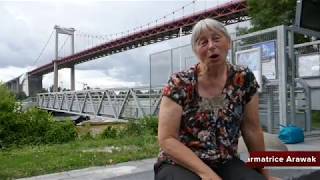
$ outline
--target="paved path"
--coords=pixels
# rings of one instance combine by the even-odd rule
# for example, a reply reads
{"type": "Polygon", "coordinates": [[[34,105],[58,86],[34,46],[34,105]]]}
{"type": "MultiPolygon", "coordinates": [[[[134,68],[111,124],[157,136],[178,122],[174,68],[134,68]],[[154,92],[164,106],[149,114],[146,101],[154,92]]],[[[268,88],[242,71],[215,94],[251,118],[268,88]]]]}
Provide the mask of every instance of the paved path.
{"type": "Polygon", "coordinates": [[[83,169],[51,174],[38,176],[27,178],[21,178],[27,180],[89,180],[120,179],[125,180],[130,179],[141,180],[153,178],[152,166],[156,159],[152,158],[153,159],[148,159],[137,161],[132,161],[109,166],[105,166],[93,167],[83,169]]]}
{"type": "MultiPolygon", "coordinates": [[[[28,178],[22,178],[25,180],[154,180],[153,171],[153,164],[156,160],[154,158],[137,161],[133,161],[109,166],[99,167],[92,167],[84,169],[76,170],[39,176],[32,177],[28,178]]],[[[285,179],[291,179],[294,177],[299,177],[302,175],[317,171],[319,172],[316,176],[320,178],[320,168],[310,168],[304,169],[299,167],[297,168],[289,168],[291,169],[274,168],[270,169],[272,175],[285,179]]],[[[311,138],[306,138],[304,143],[297,144],[291,145],[286,145],[289,151],[320,151],[320,137],[313,137],[311,138]]],[[[246,159],[247,155],[245,154],[241,154],[242,159],[246,159]]]]}

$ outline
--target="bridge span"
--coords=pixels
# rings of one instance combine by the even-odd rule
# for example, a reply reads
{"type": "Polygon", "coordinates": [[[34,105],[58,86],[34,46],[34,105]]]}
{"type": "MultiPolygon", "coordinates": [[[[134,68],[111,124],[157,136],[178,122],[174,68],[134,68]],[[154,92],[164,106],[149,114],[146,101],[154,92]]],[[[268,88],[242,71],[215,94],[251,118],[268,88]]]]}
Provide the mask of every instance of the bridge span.
{"type": "MultiPolygon", "coordinates": [[[[248,20],[248,8],[246,0],[235,0],[205,10],[181,17],[181,18],[170,21],[156,24],[157,25],[146,28],[107,42],[89,49],[74,54],[74,45],[73,34],[75,30],[72,28],[61,28],[55,25],[56,35],[56,58],[51,62],[26,73],[26,77],[27,81],[25,81],[28,96],[33,96],[42,91],[42,76],[53,71],[54,75],[53,87],[54,91],[58,91],[58,69],[67,68],[71,69],[70,82],[71,80],[71,90],[74,90],[75,78],[75,71],[74,66],[78,64],[125,51],[136,48],[159,42],[171,39],[190,34],[193,26],[199,20],[210,17],[218,20],[222,22],[226,25],[248,20]],[[57,46],[58,40],[58,33],[70,35],[72,40],[71,45],[73,50],[71,55],[63,58],[58,58],[57,46]]],[[[8,81],[7,86],[16,91],[23,89],[17,85],[17,81],[8,81]]]]}
{"type": "MultiPolygon", "coordinates": [[[[226,25],[237,23],[243,21],[248,20],[248,8],[246,0],[235,0],[237,1],[232,1],[192,15],[186,16],[182,18],[157,25],[153,27],[136,32],[105,43],[87,50],[65,57],[56,61],[58,68],[67,68],[74,65],[92,60],[124,51],[143,46],[179,37],[180,30],[182,31],[181,35],[187,35],[191,33],[192,28],[195,23],[202,19],[211,17],[216,19],[222,22],[226,25]]],[[[29,72],[29,75],[33,76],[37,76],[41,75],[46,74],[54,70],[53,61],[51,63],[44,65],[29,72]]]]}

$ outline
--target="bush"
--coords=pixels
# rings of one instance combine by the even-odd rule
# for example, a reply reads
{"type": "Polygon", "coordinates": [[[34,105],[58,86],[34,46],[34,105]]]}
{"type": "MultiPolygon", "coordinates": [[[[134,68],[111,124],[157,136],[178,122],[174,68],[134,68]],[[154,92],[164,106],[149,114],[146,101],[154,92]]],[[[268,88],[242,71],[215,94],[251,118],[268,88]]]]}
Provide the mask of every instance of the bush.
{"type": "Polygon", "coordinates": [[[71,121],[60,122],[54,121],[52,115],[45,111],[35,108],[31,108],[24,112],[19,111],[17,105],[16,101],[13,94],[9,92],[7,88],[0,84],[0,148],[7,147],[14,145],[34,145],[38,144],[59,143],[67,142],[76,138],[76,130],[74,126],[71,121]]]}
{"type": "Polygon", "coordinates": [[[149,131],[151,135],[157,135],[158,131],[158,118],[154,116],[150,117],[147,117],[143,118],[144,123],[145,125],[145,129],[146,127],[147,131],[149,131]]]}
{"type": "Polygon", "coordinates": [[[132,136],[151,135],[157,135],[158,123],[158,121],[156,117],[145,117],[141,119],[134,119],[128,120],[128,122],[124,128],[123,127],[115,126],[109,126],[105,129],[101,135],[102,138],[120,138],[124,136],[132,136]]]}
{"type": "Polygon", "coordinates": [[[9,115],[5,118],[0,118],[0,122],[1,126],[0,131],[0,146],[7,147],[13,145],[34,145],[43,144],[62,143],[74,140],[77,136],[76,128],[70,120],[60,121],[54,121],[52,116],[48,113],[44,111],[34,108],[32,108],[27,111],[22,113],[6,113],[9,115]]]}
{"type": "Polygon", "coordinates": [[[26,95],[23,91],[21,92],[15,93],[15,96],[17,100],[24,100],[28,97],[26,95]]]}
{"type": "Polygon", "coordinates": [[[14,94],[9,91],[4,85],[0,83],[0,113],[9,113],[14,111],[15,110],[16,102],[14,94]]]}
{"type": "Polygon", "coordinates": [[[46,143],[57,143],[68,142],[73,140],[77,137],[77,133],[73,123],[71,120],[64,120],[66,121],[54,122],[56,123],[51,123],[45,135],[45,139],[46,143]]]}
{"type": "Polygon", "coordinates": [[[91,139],[95,138],[91,135],[91,125],[88,123],[84,123],[84,126],[80,126],[77,128],[77,132],[79,139],[83,139],[84,141],[84,139],[89,140],[87,139],[91,139]]]}
{"type": "Polygon", "coordinates": [[[144,134],[157,135],[158,125],[158,121],[157,117],[144,117],[144,118],[136,120],[129,120],[128,124],[127,125],[126,133],[127,133],[130,135],[142,135],[144,134]]]}
{"type": "Polygon", "coordinates": [[[101,135],[103,136],[101,137],[108,138],[117,138],[120,134],[116,128],[111,126],[108,126],[103,132],[101,135]]]}
{"type": "Polygon", "coordinates": [[[127,126],[125,132],[126,134],[131,135],[136,135],[138,136],[143,134],[145,129],[145,125],[143,121],[141,119],[135,120],[136,119],[132,119],[128,121],[127,126]]]}

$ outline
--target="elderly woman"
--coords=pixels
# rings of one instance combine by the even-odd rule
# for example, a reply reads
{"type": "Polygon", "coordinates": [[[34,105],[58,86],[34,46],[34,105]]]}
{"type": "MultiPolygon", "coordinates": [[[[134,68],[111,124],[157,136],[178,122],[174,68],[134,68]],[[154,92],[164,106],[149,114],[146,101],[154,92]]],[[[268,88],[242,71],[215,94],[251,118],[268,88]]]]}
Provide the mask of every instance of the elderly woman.
{"type": "Polygon", "coordinates": [[[227,63],[226,57],[230,47],[231,39],[224,26],[218,21],[211,19],[205,19],[200,21],[194,26],[191,39],[192,48],[198,59],[199,63],[187,70],[173,74],[164,88],[159,115],[158,138],[161,150],[157,163],[155,165],[155,180],[188,180],[247,179],[257,180],[269,178],[266,170],[260,169],[251,169],[245,166],[245,163],[238,158],[237,147],[240,134],[240,129],[249,151],[265,151],[262,131],[259,123],[258,106],[258,98],[257,91],[258,85],[253,74],[249,69],[227,63]]]}

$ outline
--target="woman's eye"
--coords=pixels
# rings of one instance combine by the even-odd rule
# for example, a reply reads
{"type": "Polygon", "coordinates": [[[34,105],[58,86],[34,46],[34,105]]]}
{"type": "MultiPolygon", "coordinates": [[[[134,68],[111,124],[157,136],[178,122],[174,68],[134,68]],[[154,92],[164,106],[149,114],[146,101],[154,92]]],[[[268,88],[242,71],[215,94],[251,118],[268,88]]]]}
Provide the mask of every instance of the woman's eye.
{"type": "Polygon", "coordinates": [[[215,42],[216,42],[220,41],[220,37],[214,37],[211,39],[215,42]]]}
{"type": "Polygon", "coordinates": [[[206,40],[202,40],[198,43],[201,45],[206,45],[208,41],[206,40]]]}

